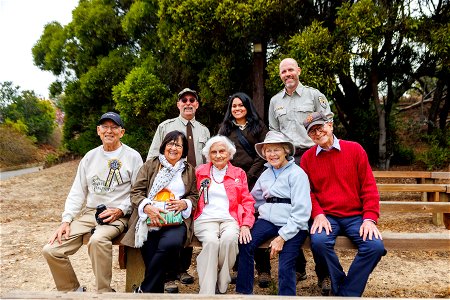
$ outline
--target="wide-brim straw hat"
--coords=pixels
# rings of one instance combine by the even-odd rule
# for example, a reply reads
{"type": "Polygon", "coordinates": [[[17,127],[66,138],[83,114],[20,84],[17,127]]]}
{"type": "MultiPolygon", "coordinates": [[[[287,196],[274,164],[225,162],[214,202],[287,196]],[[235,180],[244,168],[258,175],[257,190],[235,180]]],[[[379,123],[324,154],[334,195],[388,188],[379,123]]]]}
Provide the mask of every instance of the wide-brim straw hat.
{"type": "Polygon", "coordinates": [[[266,144],[283,144],[288,146],[289,150],[289,156],[293,156],[295,152],[295,148],[293,144],[283,133],[276,131],[269,131],[266,135],[266,136],[263,142],[255,144],[255,149],[259,156],[266,160],[267,160],[265,156],[262,151],[263,146],[266,144]]]}

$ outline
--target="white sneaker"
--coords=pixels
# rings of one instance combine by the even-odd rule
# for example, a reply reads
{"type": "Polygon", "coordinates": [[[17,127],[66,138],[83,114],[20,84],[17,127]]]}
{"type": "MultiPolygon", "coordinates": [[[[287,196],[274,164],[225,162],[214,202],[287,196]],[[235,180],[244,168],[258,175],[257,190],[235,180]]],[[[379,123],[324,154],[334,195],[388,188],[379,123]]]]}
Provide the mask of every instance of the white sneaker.
{"type": "Polygon", "coordinates": [[[73,291],[78,292],[86,292],[86,290],[87,290],[85,286],[79,286],[78,288],[73,291]]]}

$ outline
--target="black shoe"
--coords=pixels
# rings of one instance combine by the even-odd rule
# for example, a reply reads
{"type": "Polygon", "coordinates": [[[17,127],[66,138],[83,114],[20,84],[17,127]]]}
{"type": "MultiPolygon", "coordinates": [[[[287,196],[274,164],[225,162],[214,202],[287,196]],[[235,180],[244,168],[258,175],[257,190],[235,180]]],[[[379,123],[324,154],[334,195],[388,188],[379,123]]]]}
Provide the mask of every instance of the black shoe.
{"type": "Polygon", "coordinates": [[[331,294],[331,280],[329,276],[326,277],[318,281],[318,285],[321,290],[321,295],[324,296],[330,296],[331,294]]]}
{"type": "Polygon", "coordinates": [[[184,284],[190,284],[194,283],[194,277],[187,273],[188,272],[184,272],[180,274],[179,277],[180,282],[184,284]]]}
{"type": "Polygon", "coordinates": [[[261,288],[265,288],[269,287],[270,283],[272,282],[271,275],[269,273],[265,272],[261,272],[258,276],[258,286],[261,288]]]}
{"type": "Polygon", "coordinates": [[[178,286],[175,281],[169,281],[165,283],[164,288],[165,292],[170,293],[179,293],[178,286]]]}
{"type": "Polygon", "coordinates": [[[296,272],[296,280],[297,282],[302,281],[307,279],[307,275],[305,270],[304,272],[296,272]]]}

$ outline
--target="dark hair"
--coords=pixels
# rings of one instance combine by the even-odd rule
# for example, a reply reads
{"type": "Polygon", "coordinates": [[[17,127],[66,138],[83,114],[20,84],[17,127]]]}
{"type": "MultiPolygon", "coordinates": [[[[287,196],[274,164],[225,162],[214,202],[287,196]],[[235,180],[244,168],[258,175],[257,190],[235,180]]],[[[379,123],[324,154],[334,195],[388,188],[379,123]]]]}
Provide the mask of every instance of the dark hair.
{"type": "Polygon", "coordinates": [[[159,149],[160,154],[164,154],[165,149],[167,144],[172,141],[177,142],[179,137],[181,136],[183,149],[181,158],[183,158],[187,157],[188,151],[188,142],[186,137],[185,134],[180,131],[175,130],[166,134],[166,135],[163,140],[159,149]]]}
{"type": "Polygon", "coordinates": [[[225,114],[224,119],[219,129],[219,134],[229,136],[234,126],[233,122],[234,118],[231,112],[232,103],[234,98],[239,98],[242,102],[247,111],[246,120],[248,122],[248,126],[250,134],[254,136],[259,134],[263,128],[262,128],[261,124],[261,120],[251,99],[246,93],[241,92],[237,92],[229,97],[228,102],[227,109],[225,114]]]}

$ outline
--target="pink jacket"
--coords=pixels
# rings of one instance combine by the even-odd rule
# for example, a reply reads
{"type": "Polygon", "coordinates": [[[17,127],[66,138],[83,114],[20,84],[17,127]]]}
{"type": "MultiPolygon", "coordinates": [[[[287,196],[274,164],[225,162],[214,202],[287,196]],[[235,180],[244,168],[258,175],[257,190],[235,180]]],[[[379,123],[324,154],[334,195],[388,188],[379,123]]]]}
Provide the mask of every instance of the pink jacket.
{"type": "MultiPolygon", "coordinates": [[[[255,200],[248,190],[248,186],[246,174],[242,169],[234,166],[230,163],[228,163],[228,168],[224,178],[224,184],[229,202],[229,211],[231,216],[238,222],[239,226],[247,225],[251,228],[255,222],[254,213],[255,209],[254,208],[255,200]]],[[[200,184],[203,179],[210,178],[210,170],[213,164],[211,163],[201,165],[196,168],[197,188],[200,189],[200,184]]],[[[203,194],[202,194],[198,201],[198,204],[194,214],[194,220],[198,218],[202,212],[204,206],[205,206],[203,194]]]]}

